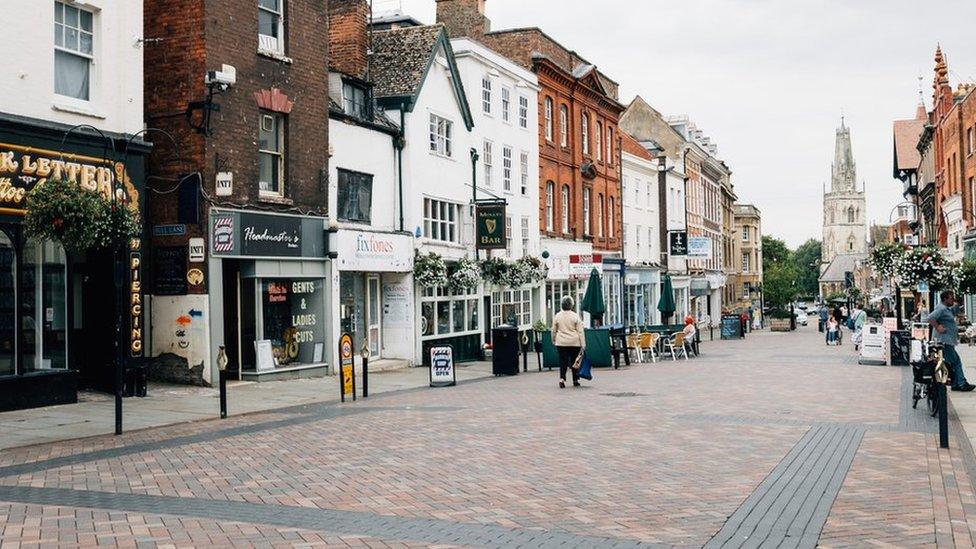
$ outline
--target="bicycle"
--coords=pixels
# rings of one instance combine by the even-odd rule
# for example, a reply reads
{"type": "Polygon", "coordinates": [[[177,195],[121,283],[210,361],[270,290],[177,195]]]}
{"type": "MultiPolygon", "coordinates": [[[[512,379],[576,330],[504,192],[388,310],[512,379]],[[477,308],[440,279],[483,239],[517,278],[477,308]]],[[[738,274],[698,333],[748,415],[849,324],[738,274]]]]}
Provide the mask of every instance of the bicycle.
{"type": "Polygon", "coordinates": [[[950,376],[948,368],[943,360],[942,349],[942,344],[937,342],[927,342],[926,347],[927,355],[923,361],[912,363],[914,387],[913,392],[913,409],[916,409],[919,401],[924,398],[927,402],[931,417],[938,415],[940,400],[940,391],[936,390],[936,384],[948,384],[950,376]]]}

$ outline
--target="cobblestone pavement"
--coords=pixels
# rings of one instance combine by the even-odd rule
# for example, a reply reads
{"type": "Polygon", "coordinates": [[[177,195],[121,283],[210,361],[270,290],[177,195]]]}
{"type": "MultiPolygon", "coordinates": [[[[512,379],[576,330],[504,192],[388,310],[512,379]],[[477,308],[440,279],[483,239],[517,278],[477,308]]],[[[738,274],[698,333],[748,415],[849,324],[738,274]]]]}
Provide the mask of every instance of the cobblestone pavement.
{"type": "Polygon", "coordinates": [[[951,451],[939,450],[932,419],[909,408],[909,369],[857,365],[850,347],[825,347],[812,327],[793,334],[752,333],[745,341],[705,342],[701,358],[595,371],[596,380],[580,389],[557,389],[555,372],[469,382],[453,388],[402,391],[343,405],[313,404],[217,421],[195,422],[111,437],[98,437],[0,451],[0,542],[1,546],[290,547],[722,547],[973,546],[970,519],[976,512],[965,437],[954,438],[951,451]]]}

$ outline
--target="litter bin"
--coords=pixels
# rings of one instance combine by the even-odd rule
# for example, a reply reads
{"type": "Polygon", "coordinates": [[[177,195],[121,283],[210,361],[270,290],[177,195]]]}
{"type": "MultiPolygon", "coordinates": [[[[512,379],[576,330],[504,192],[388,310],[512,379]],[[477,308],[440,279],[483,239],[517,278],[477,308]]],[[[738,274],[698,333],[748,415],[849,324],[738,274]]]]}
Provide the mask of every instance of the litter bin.
{"type": "Polygon", "coordinates": [[[494,375],[517,375],[519,371],[519,335],[517,327],[506,325],[496,327],[492,331],[492,345],[493,349],[492,364],[492,370],[494,375]]]}

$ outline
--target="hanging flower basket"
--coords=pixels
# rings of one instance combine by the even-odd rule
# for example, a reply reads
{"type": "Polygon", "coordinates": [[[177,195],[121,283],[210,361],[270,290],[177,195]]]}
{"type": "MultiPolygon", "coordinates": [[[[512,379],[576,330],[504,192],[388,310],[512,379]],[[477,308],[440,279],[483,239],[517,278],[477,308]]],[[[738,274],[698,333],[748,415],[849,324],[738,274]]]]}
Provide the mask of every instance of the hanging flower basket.
{"type": "Polygon", "coordinates": [[[914,286],[923,281],[927,282],[934,290],[948,289],[954,287],[956,274],[953,264],[948,260],[940,249],[933,247],[920,247],[907,250],[898,258],[895,264],[895,274],[900,284],[904,286],[914,286]]]}
{"type": "Polygon", "coordinates": [[[481,270],[477,262],[465,258],[461,258],[449,269],[450,273],[448,278],[451,289],[457,291],[464,291],[476,288],[481,281],[481,270]]]}
{"type": "Polygon", "coordinates": [[[489,258],[481,261],[481,271],[482,277],[487,284],[494,286],[499,286],[506,285],[506,279],[509,268],[509,263],[501,258],[489,258]]]}
{"type": "Polygon", "coordinates": [[[962,294],[976,294],[976,260],[970,259],[966,259],[956,268],[957,289],[962,294]]]}
{"type": "Polygon", "coordinates": [[[529,282],[534,283],[545,281],[548,275],[548,267],[539,258],[532,256],[525,256],[517,261],[523,263],[524,268],[528,271],[530,279],[529,282]]]}
{"type": "Polygon", "coordinates": [[[442,257],[436,253],[430,252],[425,254],[418,251],[415,253],[414,274],[415,283],[424,288],[444,286],[447,281],[448,271],[445,263],[442,257]]]}
{"type": "Polygon", "coordinates": [[[896,264],[905,253],[906,251],[905,247],[900,244],[894,243],[887,243],[875,246],[870,253],[869,263],[877,274],[884,278],[890,278],[895,274],[896,264]]]}
{"type": "Polygon", "coordinates": [[[36,239],[58,241],[67,251],[74,252],[112,248],[126,243],[141,232],[138,215],[125,204],[113,203],[94,192],[88,191],[71,182],[60,179],[49,179],[45,183],[35,186],[27,195],[27,211],[24,222],[25,231],[28,236],[36,239]]]}

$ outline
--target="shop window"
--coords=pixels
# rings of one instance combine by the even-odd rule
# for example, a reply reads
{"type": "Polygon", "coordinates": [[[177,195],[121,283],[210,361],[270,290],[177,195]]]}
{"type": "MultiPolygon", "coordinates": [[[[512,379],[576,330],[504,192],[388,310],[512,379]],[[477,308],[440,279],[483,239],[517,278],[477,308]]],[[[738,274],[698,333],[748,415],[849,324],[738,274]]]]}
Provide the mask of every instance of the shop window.
{"type": "Polygon", "coordinates": [[[580,303],[584,293],[584,281],[572,280],[574,281],[550,281],[547,285],[547,310],[548,316],[547,320],[551,324],[552,319],[561,309],[561,302],[564,297],[571,297],[574,301],[574,310],[580,314],[580,303]]]}
{"type": "Polygon", "coordinates": [[[259,141],[259,186],[260,194],[266,195],[283,196],[284,164],[285,153],[284,140],[284,116],[276,113],[262,112],[260,116],[259,141]]]}
{"type": "Polygon", "coordinates": [[[91,68],[94,54],[94,36],[93,13],[57,0],[54,4],[55,18],[54,31],[55,61],[54,81],[56,94],[86,101],[90,99],[91,68]]]}
{"type": "Polygon", "coordinates": [[[460,208],[459,204],[434,199],[424,198],[424,236],[429,239],[450,242],[460,242],[460,233],[459,226],[460,208]]]}
{"type": "Polygon", "coordinates": [[[261,280],[262,299],[261,316],[263,339],[270,341],[278,367],[322,363],[325,359],[325,328],[323,315],[325,310],[325,294],[322,280],[280,279],[261,280]]]}
{"type": "Polygon", "coordinates": [[[437,288],[424,288],[421,299],[421,337],[428,337],[465,335],[480,332],[479,312],[478,308],[480,299],[476,290],[465,290],[451,291],[443,287],[437,288]]]}
{"type": "Polygon", "coordinates": [[[371,206],[373,175],[338,169],[338,187],[337,202],[338,208],[337,217],[342,221],[370,224],[371,218],[371,206]]]}
{"type": "Polygon", "coordinates": [[[430,114],[429,134],[430,148],[431,153],[441,156],[448,157],[452,157],[452,121],[434,114],[430,114]]]}
{"type": "Polygon", "coordinates": [[[22,297],[23,314],[21,321],[23,352],[23,371],[31,371],[67,368],[66,254],[62,247],[54,242],[28,240],[24,245],[21,284],[19,289],[22,297]]]}
{"type": "Polygon", "coordinates": [[[258,25],[259,51],[280,54],[284,53],[283,26],[283,6],[284,0],[258,0],[258,25]]]}
{"type": "Polygon", "coordinates": [[[5,232],[0,232],[0,375],[15,375],[16,325],[15,280],[15,251],[11,240],[5,232]]]}
{"type": "Polygon", "coordinates": [[[516,290],[509,290],[492,293],[492,328],[504,324],[514,325],[524,329],[529,327],[532,323],[532,289],[520,289],[516,290]]]}

